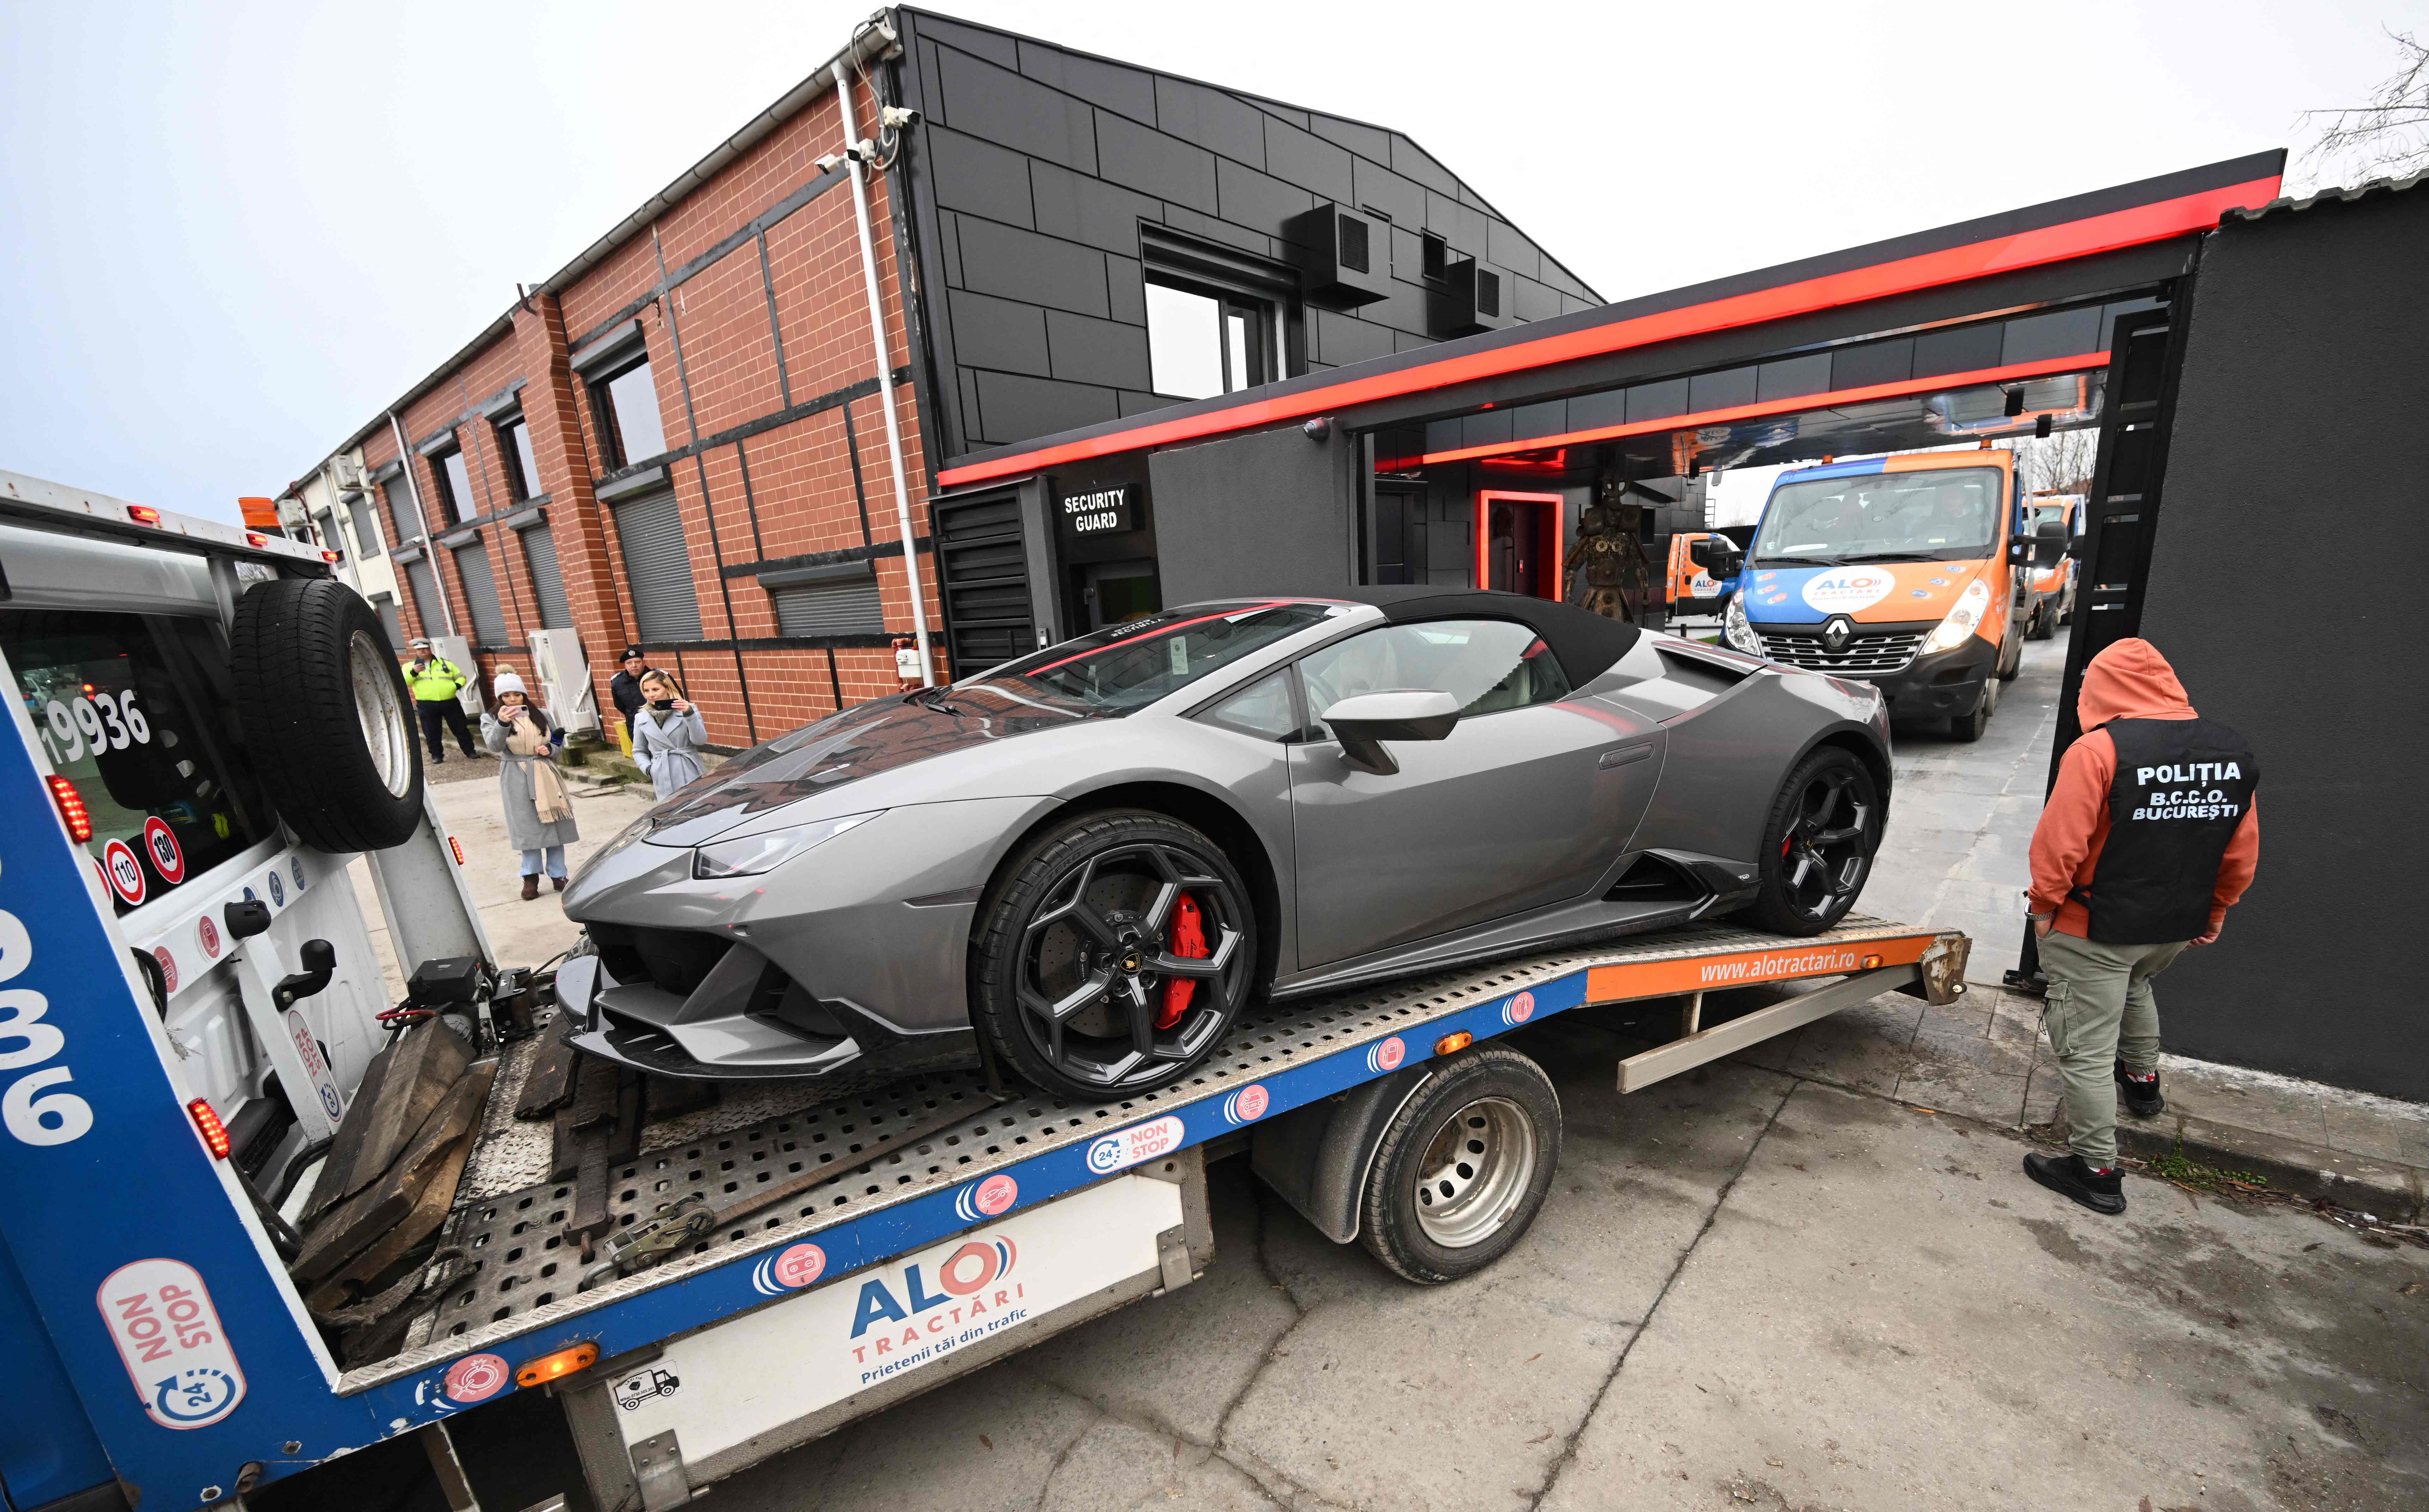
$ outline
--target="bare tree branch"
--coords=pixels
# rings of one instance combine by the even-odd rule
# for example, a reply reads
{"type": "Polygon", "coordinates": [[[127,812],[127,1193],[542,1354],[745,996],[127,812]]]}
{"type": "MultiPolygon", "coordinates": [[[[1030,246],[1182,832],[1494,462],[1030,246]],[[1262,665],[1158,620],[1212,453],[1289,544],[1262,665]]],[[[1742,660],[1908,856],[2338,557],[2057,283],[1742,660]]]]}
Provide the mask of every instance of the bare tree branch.
{"type": "Polygon", "coordinates": [[[2353,184],[2379,177],[2401,178],[2429,170],[2429,50],[2410,33],[2383,28],[2400,55],[2401,66],[2372,90],[2365,104],[2355,107],[2303,111],[2296,122],[2319,132],[2299,158],[2314,187],[2331,171],[2340,172],[2353,184]]]}

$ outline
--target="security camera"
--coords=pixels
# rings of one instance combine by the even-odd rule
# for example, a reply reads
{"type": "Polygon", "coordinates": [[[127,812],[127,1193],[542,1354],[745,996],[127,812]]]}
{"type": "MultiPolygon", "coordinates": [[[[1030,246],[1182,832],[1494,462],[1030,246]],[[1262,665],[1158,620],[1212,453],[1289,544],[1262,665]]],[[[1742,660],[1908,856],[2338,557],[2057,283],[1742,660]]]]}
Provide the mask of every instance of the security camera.
{"type": "Polygon", "coordinates": [[[917,108],[887,105],[881,112],[881,126],[887,130],[899,131],[909,127],[919,120],[921,114],[917,108]]]}
{"type": "Polygon", "coordinates": [[[843,161],[841,155],[828,154],[820,156],[815,160],[814,166],[822,173],[834,171],[843,161]]]}

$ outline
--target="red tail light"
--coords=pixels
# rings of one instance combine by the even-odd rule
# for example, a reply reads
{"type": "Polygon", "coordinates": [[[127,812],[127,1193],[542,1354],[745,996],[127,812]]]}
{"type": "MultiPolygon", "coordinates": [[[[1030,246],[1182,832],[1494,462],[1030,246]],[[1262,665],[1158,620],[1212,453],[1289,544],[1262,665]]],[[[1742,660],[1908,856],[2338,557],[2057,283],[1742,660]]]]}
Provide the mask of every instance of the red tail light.
{"type": "Polygon", "coordinates": [[[343,561],[342,554],[337,551],[324,549],[320,554],[324,562],[334,565],[339,564],[343,561]]]}
{"type": "Polygon", "coordinates": [[[195,1098],[186,1105],[199,1133],[215,1159],[227,1159],[232,1152],[232,1142],[224,1125],[207,1099],[195,1098]]]}
{"type": "Polygon", "coordinates": [[[256,549],[266,548],[269,537],[261,533],[248,531],[245,535],[247,542],[256,549]]]}
{"type": "Polygon", "coordinates": [[[457,838],[450,834],[448,841],[456,864],[460,866],[465,864],[465,859],[462,847],[457,838]]]}
{"type": "Polygon", "coordinates": [[[140,505],[127,505],[127,516],[136,522],[147,525],[157,526],[160,522],[160,512],[155,507],[140,505]]]}
{"type": "Polygon", "coordinates": [[[73,840],[79,844],[88,843],[93,832],[91,816],[84,801],[71,781],[67,778],[52,775],[46,779],[57,808],[73,840]]]}

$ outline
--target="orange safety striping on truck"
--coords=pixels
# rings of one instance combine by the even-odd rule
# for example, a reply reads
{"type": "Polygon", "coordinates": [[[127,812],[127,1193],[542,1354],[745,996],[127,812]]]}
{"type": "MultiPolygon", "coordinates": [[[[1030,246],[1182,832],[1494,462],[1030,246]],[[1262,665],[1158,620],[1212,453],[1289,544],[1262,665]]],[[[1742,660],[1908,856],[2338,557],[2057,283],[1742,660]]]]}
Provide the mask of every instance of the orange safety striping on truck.
{"type": "Polygon", "coordinates": [[[1589,969],[1586,1002],[1601,1003],[1752,985],[1917,962],[1938,935],[1936,931],[1909,936],[1740,952],[1726,955],[1597,966],[1589,969]]]}

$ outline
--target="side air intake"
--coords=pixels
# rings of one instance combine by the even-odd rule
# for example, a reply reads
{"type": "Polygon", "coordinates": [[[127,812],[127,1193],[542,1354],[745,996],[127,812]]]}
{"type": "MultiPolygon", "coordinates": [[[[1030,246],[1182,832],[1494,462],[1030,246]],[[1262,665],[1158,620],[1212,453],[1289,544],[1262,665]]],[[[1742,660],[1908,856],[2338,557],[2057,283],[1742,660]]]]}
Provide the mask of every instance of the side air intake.
{"type": "Polygon", "coordinates": [[[1651,853],[1640,854],[1606,894],[1606,901],[1661,905],[1699,903],[1710,896],[1710,890],[1663,859],[1651,853]]]}

